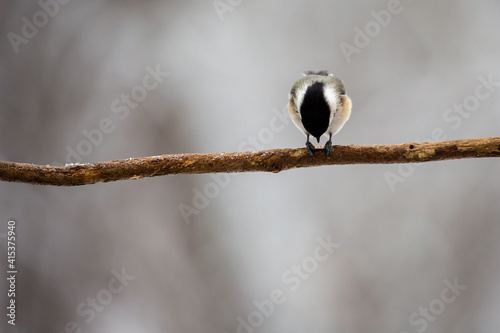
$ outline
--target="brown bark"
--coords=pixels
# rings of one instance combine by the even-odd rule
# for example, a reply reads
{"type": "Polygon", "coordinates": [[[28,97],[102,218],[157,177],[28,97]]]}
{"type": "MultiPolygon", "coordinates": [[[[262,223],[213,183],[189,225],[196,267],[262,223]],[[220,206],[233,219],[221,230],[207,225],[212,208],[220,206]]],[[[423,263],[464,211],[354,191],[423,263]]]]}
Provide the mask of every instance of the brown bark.
{"type": "Polygon", "coordinates": [[[412,143],[389,145],[365,145],[333,146],[331,158],[326,158],[324,150],[316,150],[314,159],[309,157],[305,148],[297,149],[278,149],[262,151],[225,153],[164,155],[66,166],[62,167],[35,165],[31,164],[0,161],[0,180],[45,185],[72,186],[131,179],[177,174],[230,173],[243,172],[278,172],[290,169],[318,166],[348,164],[388,164],[424,162],[468,158],[500,157],[500,136],[490,138],[472,139],[427,143],[412,143]]]}

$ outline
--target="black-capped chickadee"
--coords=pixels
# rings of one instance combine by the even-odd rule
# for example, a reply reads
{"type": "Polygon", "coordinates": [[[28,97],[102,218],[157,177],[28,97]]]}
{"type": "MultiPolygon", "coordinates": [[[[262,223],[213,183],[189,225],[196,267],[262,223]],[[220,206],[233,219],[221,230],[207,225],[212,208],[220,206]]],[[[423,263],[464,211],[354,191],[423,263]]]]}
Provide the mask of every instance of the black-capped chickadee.
{"type": "Polygon", "coordinates": [[[346,94],[344,86],[342,81],[325,71],[314,72],[309,71],[304,73],[304,77],[295,82],[290,92],[289,97],[288,110],[291,118],[294,123],[307,137],[306,145],[309,155],[313,158],[313,154],[316,149],[309,139],[310,134],[316,138],[318,143],[322,135],[326,135],[330,139],[325,143],[326,156],[330,157],[332,148],[332,136],[339,132],[350,117],[352,103],[350,99],[346,94]]]}

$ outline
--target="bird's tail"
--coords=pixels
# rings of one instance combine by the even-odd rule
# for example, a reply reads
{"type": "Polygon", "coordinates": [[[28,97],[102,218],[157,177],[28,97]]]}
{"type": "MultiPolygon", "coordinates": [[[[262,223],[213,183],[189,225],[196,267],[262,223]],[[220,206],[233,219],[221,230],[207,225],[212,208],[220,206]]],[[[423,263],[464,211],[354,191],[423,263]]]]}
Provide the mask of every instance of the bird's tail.
{"type": "Polygon", "coordinates": [[[311,75],[316,75],[329,76],[329,75],[328,71],[324,70],[320,70],[322,71],[306,71],[302,74],[304,74],[304,76],[311,75]]]}

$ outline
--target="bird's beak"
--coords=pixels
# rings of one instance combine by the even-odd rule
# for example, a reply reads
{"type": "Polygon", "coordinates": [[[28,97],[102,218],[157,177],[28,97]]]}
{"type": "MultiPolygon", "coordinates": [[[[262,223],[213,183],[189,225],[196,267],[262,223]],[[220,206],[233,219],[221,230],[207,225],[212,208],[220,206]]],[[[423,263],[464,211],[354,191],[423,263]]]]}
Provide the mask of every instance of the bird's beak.
{"type": "Polygon", "coordinates": [[[318,136],[317,138],[316,136],[317,142],[319,145],[320,137],[321,136],[318,136]]]}

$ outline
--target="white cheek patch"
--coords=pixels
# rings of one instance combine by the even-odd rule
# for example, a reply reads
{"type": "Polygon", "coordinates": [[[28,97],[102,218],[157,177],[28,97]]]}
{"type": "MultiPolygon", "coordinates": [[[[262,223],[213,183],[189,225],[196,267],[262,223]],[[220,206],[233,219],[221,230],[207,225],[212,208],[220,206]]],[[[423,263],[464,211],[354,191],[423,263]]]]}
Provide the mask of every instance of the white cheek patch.
{"type": "Polygon", "coordinates": [[[338,107],[338,103],[339,97],[338,93],[335,90],[328,86],[324,86],[324,95],[325,99],[329,106],[331,111],[330,116],[330,122],[331,122],[338,107]]]}
{"type": "Polygon", "coordinates": [[[300,109],[301,105],[303,102],[305,94],[310,85],[305,85],[296,91],[296,98],[295,102],[299,116],[300,116],[300,109]]]}

